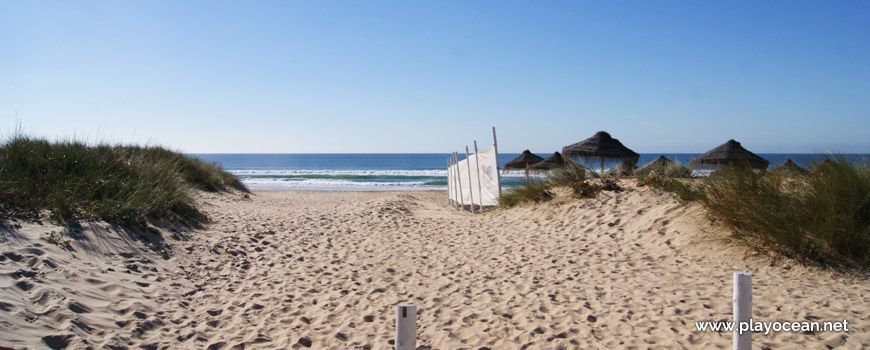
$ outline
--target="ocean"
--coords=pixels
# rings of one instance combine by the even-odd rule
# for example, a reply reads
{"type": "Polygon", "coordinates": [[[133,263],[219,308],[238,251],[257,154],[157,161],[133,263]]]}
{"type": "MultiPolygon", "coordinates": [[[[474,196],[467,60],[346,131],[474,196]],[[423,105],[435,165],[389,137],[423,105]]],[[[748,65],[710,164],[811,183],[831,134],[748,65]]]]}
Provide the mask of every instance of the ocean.
{"type": "MultiPolygon", "coordinates": [[[[217,163],[226,170],[239,177],[242,182],[251,189],[260,190],[446,190],[446,163],[448,154],[190,154],[205,161],[217,163]]],[[[791,158],[798,164],[805,167],[823,159],[825,155],[811,154],[757,154],[770,161],[771,166],[779,165],[787,158],[791,158]]],[[[667,154],[645,153],[640,155],[638,167],[662,155],[686,165],[698,153],[667,154]]],[[[512,187],[525,182],[524,171],[510,171],[502,176],[503,188],[512,187]]],[[[500,166],[518,156],[518,153],[499,153],[500,166]]],[[[868,155],[845,155],[850,159],[866,159],[868,155]]],[[[544,158],[553,153],[537,153],[544,158]]],[[[617,162],[605,166],[615,166],[617,162]]],[[[597,168],[597,163],[590,166],[597,168]]],[[[460,160],[465,158],[463,153],[460,160]]]]}

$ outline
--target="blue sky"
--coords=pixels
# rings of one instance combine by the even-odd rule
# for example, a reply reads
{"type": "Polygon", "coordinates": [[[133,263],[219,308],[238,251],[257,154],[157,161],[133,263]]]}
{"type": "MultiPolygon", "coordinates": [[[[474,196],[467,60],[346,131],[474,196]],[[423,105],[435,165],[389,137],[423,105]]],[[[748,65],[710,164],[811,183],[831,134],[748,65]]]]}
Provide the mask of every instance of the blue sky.
{"type": "Polygon", "coordinates": [[[477,140],[483,145],[490,141],[490,127],[497,127],[501,152],[518,152],[527,148],[546,154],[605,130],[639,153],[703,152],[733,138],[758,153],[827,152],[870,152],[870,1],[849,1],[251,1],[0,1],[0,131],[8,136],[19,122],[24,132],[45,137],[162,145],[188,152],[287,153],[330,152],[451,152],[477,140]]]}

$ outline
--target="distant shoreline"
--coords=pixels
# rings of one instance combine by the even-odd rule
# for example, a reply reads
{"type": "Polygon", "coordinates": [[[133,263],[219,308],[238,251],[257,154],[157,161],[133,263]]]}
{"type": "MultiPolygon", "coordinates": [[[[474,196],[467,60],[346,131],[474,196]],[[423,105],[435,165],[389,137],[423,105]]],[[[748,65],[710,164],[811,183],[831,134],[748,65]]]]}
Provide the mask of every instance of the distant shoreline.
{"type": "MultiPolygon", "coordinates": [[[[357,191],[447,190],[446,164],[449,154],[387,153],[364,153],[282,154],[272,153],[268,154],[188,154],[208,162],[215,162],[225,170],[239,178],[248,188],[256,190],[310,190],[357,191]]],[[[771,167],[781,164],[788,158],[804,168],[827,157],[822,154],[799,154],[777,153],[778,154],[758,154],[769,161],[771,167]]],[[[662,154],[658,153],[641,153],[636,166],[641,166],[663,155],[688,167],[691,158],[701,154],[695,153],[662,154]]],[[[509,188],[525,183],[525,175],[522,169],[501,174],[502,188],[509,188]]],[[[517,157],[517,153],[499,153],[500,166],[517,157]]],[[[870,154],[847,154],[842,156],[859,161],[870,158],[870,154]]],[[[605,163],[605,169],[620,165],[619,160],[605,163]]],[[[587,165],[594,169],[599,167],[597,162],[593,165],[587,165]]],[[[537,154],[544,157],[550,155],[542,152],[537,154]]],[[[464,152],[459,156],[460,160],[465,158],[464,152]]]]}

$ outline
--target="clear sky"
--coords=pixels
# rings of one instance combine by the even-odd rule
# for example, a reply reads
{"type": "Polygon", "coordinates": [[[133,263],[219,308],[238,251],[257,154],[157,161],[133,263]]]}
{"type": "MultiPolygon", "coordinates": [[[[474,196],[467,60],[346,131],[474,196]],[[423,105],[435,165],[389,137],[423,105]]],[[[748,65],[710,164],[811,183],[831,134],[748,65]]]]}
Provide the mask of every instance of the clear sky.
{"type": "Polygon", "coordinates": [[[870,1],[198,1],[0,1],[0,131],[9,136],[19,122],[24,133],[38,136],[158,144],[187,152],[278,153],[339,152],[448,152],[462,149],[476,139],[481,145],[490,143],[492,126],[497,127],[501,152],[518,152],[527,148],[540,153],[551,152],[605,130],[639,153],[703,152],[733,138],[757,153],[870,152],[870,1]]]}

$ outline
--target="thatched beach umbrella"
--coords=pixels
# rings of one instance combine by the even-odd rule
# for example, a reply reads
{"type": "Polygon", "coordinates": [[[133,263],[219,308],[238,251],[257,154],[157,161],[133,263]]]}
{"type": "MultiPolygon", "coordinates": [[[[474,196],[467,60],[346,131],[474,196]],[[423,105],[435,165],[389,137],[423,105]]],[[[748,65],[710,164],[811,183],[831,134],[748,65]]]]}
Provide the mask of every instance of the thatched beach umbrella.
{"type": "Polygon", "coordinates": [[[528,150],[525,150],[521,155],[505,164],[503,168],[503,173],[509,169],[525,169],[525,171],[527,182],[529,182],[529,167],[543,160],[544,159],[532,153],[528,150]]]}
{"type": "Polygon", "coordinates": [[[787,158],[782,164],[772,168],[769,170],[772,172],[791,174],[795,175],[808,173],[808,171],[795,163],[793,161],[791,158],[787,158]]]}
{"type": "Polygon", "coordinates": [[[674,162],[668,159],[664,156],[659,156],[659,157],[651,161],[635,170],[635,175],[644,175],[648,174],[653,171],[660,172],[668,165],[674,163],[674,162]]]}
{"type": "Polygon", "coordinates": [[[818,162],[814,164],[810,167],[810,171],[817,172],[822,171],[827,168],[829,168],[836,162],[833,162],[830,158],[826,158],[820,162],[818,162]]]}
{"type": "Polygon", "coordinates": [[[753,169],[766,170],[770,162],[758,156],[742,147],[739,142],[732,139],[725,143],[699,156],[692,158],[690,162],[690,168],[702,167],[703,165],[724,166],[736,163],[748,163],[753,169]]]}
{"type": "Polygon", "coordinates": [[[503,168],[503,172],[509,169],[526,169],[530,166],[539,162],[544,159],[532,153],[528,150],[525,150],[521,155],[514,159],[506,163],[503,168]]]}
{"type": "Polygon", "coordinates": [[[559,152],[554,152],[552,155],[535,164],[529,167],[532,170],[550,170],[556,168],[561,167],[565,165],[564,159],[559,152]]]}
{"type": "Polygon", "coordinates": [[[668,159],[664,156],[659,156],[659,157],[636,169],[634,172],[635,175],[642,176],[646,175],[653,171],[660,173],[664,172],[666,168],[674,166],[679,166],[681,174],[688,176],[690,173],[689,169],[685,167],[674,161],[668,159]]]}
{"type": "Polygon", "coordinates": [[[605,159],[620,159],[632,165],[636,164],[639,157],[637,153],[627,148],[618,140],[611,137],[607,132],[599,131],[593,136],[580,142],[567,146],[563,147],[562,154],[567,158],[576,157],[587,159],[592,158],[596,158],[600,159],[601,169],[601,173],[604,174],[604,163],[605,159]]]}

